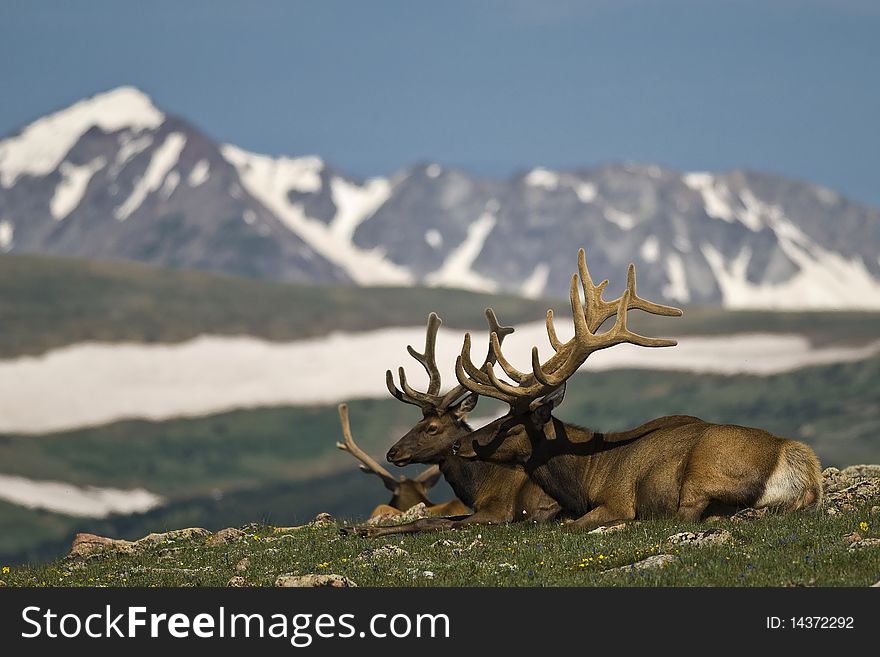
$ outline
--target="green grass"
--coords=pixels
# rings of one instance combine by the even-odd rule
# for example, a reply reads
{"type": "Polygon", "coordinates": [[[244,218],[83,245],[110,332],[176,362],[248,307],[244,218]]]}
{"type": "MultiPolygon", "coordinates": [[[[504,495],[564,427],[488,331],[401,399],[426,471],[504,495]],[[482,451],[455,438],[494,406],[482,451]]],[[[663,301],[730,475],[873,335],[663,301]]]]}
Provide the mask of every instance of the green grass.
{"type": "Polygon", "coordinates": [[[809,511],[783,516],[769,516],[748,522],[718,521],[700,524],[663,520],[633,523],[621,531],[604,534],[573,532],[556,523],[485,526],[452,531],[372,540],[339,535],[335,527],[311,527],[280,535],[264,525],[245,527],[249,535],[237,542],[209,548],[203,539],[163,544],[133,555],[114,554],[83,559],[63,559],[44,566],[11,568],[2,578],[10,586],[225,586],[231,577],[241,575],[250,585],[271,586],[279,574],[335,573],[345,575],[361,586],[865,586],[880,580],[880,548],[849,552],[843,536],[857,530],[870,537],[880,536],[880,516],[871,516],[866,505],[853,513],[834,516],[809,511]],[[730,531],[735,541],[726,545],[701,547],[669,547],[663,541],[674,533],[704,529],[717,525],[730,531]],[[612,573],[605,572],[658,553],[672,554],[676,560],[662,569],[640,572],[629,570],[612,573]],[[407,552],[384,559],[372,551],[389,543],[407,552]],[[241,573],[234,567],[247,556],[250,566],[241,573]],[[859,527],[860,522],[869,522],[867,531],[859,527]]]}
{"type": "MultiPolygon", "coordinates": [[[[206,272],[163,269],[140,264],[6,254],[0,260],[0,358],[39,353],[76,342],[91,341],[180,342],[204,333],[223,335],[251,335],[279,341],[321,336],[332,330],[363,330],[394,326],[422,324],[430,311],[438,311],[447,326],[462,329],[483,327],[483,309],[493,306],[504,324],[514,325],[543,319],[546,308],[568,314],[568,302],[563,300],[527,300],[509,295],[487,295],[457,290],[414,288],[363,288],[275,283],[206,272]]],[[[714,335],[738,332],[799,332],[817,343],[839,342],[862,343],[880,336],[880,313],[774,312],[755,311],[729,312],[714,308],[689,308],[681,319],[634,315],[632,325],[639,330],[658,335],[714,335]]]]}

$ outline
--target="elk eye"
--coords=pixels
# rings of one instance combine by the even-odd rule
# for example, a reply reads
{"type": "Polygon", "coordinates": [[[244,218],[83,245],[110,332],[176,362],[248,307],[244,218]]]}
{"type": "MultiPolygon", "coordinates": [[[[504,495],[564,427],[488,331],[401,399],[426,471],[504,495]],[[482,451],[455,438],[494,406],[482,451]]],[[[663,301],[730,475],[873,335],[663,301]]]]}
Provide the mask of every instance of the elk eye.
{"type": "Polygon", "coordinates": [[[431,425],[427,426],[427,433],[432,435],[437,433],[439,429],[437,425],[431,425]]]}

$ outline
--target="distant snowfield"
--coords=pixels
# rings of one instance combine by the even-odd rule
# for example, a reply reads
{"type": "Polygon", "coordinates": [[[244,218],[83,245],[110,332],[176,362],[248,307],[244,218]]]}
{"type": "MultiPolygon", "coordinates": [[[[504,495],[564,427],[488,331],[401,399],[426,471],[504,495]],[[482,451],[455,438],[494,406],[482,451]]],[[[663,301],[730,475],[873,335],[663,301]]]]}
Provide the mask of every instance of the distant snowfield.
{"type": "Polygon", "coordinates": [[[46,510],[67,515],[102,518],[114,513],[128,514],[147,511],[163,503],[163,499],[143,489],[124,490],[111,488],[81,487],[66,483],[51,481],[37,481],[18,476],[0,475],[0,499],[26,508],[46,510]]]}
{"type": "MultiPolygon", "coordinates": [[[[408,343],[420,350],[424,343],[424,327],[385,329],[354,334],[335,333],[316,339],[277,344],[252,337],[203,336],[175,345],[83,343],[66,347],[39,356],[0,361],[0,431],[32,434],[98,425],[125,418],[166,419],[183,416],[199,416],[240,408],[287,404],[325,404],[350,399],[387,397],[385,369],[404,365],[411,383],[423,386],[427,379],[422,369],[404,350],[408,343]]],[[[861,360],[880,353],[880,340],[866,346],[812,348],[804,336],[788,334],[744,334],[712,337],[683,337],[676,348],[650,349],[624,345],[593,354],[583,371],[629,368],[688,371],[705,373],[770,375],[812,365],[861,360]]],[[[504,343],[504,352],[521,370],[530,367],[530,346],[537,343],[543,359],[551,354],[543,323],[522,324],[504,343]]],[[[463,332],[441,328],[436,348],[445,389],[455,383],[453,364],[461,345],[463,332]]],[[[482,330],[474,338],[473,360],[481,362],[487,346],[482,330]]],[[[567,339],[565,321],[559,318],[560,338],[567,339]]]]}

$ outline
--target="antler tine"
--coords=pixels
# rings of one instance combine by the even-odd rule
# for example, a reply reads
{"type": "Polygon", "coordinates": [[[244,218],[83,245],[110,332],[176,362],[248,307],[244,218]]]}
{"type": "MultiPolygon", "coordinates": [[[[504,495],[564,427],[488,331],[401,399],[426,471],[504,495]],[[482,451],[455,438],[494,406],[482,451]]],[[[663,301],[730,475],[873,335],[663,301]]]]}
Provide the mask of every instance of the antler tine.
{"type": "Polygon", "coordinates": [[[379,476],[388,483],[397,483],[398,481],[385,469],[377,462],[359,447],[356,444],[351,433],[347,404],[343,403],[338,405],[338,409],[343,435],[344,442],[337,442],[336,447],[349,453],[361,462],[361,469],[366,472],[371,472],[379,476]]]}
{"type": "Polygon", "coordinates": [[[439,464],[433,464],[424,470],[418,475],[414,479],[415,482],[423,483],[437,476],[440,471],[439,464]]]}
{"type": "Polygon", "coordinates": [[[441,384],[441,377],[436,362],[435,353],[437,333],[442,322],[437,313],[431,312],[428,318],[424,353],[418,353],[412,346],[408,345],[407,350],[411,356],[419,362],[425,369],[429,377],[429,383],[427,391],[427,395],[435,395],[439,392],[441,384]]]}
{"type": "MultiPolygon", "coordinates": [[[[483,369],[490,363],[495,363],[500,352],[500,346],[506,336],[514,332],[515,328],[502,326],[498,321],[493,308],[487,308],[485,312],[490,334],[489,348],[482,367],[483,369]]],[[[474,365],[470,355],[471,349],[471,341],[470,334],[466,332],[461,353],[456,362],[457,376],[459,367],[483,385],[490,385],[491,383],[484,371],[474,365]]],[[[445,408],[459,397],[465,390],[480,393],[462,384],[459,376],[460,384],[445,394],[439,407],[445,408]]]]}
{"type": "Polygon", "coordinates": [[[653,314],[664,316],[682,316],[682,310],[678,308],[652,302],[639,297],[636,291],[636,271],[635,264],[630,263],[628,269],[628,275],[627,288],[631,293],[631,299],[628,309],[636,309],[653,314]]]}

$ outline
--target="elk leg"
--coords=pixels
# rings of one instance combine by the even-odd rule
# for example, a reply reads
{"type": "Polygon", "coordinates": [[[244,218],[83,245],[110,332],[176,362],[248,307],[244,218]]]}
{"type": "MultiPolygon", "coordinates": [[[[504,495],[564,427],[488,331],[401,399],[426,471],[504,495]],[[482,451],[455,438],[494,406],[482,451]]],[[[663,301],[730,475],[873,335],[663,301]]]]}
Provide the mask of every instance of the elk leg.
{"type": "Polygon", "coordinates": [[[600,505],[579,518],[566,524],[565,529],[582,530],[590,530],[603,525],[617,524],[635,519],[635,513],[622,512],[605,505],[600,505]]]}
{"type": "Polygon", "coordinates": [[[452,529],[468,520],[473,516],[455,516],[451,517],[427,518],[418,519],[412,522],[398,525],[380,526],[363,525],[343,528],[339,531],[344,535],[350,535],[355,534],[364,538],[373,538],[383,536],[452,529]]]}
{"type": "Polygon", "coordinates": [[[681,491],[679,501],[679,506],[676,515],[679,519],[696,522],[699,521],[709,505],[711,500],[707,494],[686,482],[681,491]]]}

